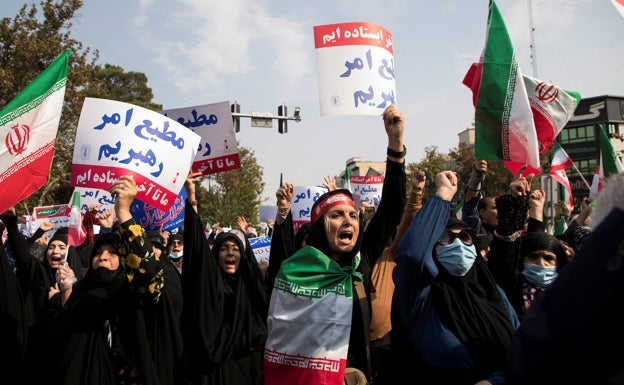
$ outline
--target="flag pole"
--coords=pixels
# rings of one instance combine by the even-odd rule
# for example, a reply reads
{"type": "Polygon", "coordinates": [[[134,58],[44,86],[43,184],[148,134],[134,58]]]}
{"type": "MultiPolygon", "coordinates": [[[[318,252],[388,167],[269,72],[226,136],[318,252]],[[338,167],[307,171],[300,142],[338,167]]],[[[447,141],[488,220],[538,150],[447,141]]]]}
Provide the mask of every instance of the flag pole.
{"type": "Polygon", "coordinates": [[[576,165],[573,162],[573,166],[575,170],[582,179],[585,184],[588,188],[588,189],[592,189],[591,188],[589,184],[582,174],[580,172],[576,165]]]}
{"type": "Polygon", "coordinates": [[[529,17],[529,24],[530,40],[531,58],[533,73],[533,77],[538,78],[537,62],[536,55],[535,44],[534,33],[535,29],[533,25],[533,20],[531,0],[527,0],[528,9],[529,17]]]}

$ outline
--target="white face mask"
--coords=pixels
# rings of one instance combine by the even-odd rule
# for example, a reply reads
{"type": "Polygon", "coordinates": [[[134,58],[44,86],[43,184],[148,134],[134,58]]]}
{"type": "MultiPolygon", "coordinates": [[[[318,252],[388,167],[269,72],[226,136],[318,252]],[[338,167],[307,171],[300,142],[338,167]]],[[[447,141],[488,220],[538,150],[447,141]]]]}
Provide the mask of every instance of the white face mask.
{"type": "Polygon", "coordinates": [[[556,270],[556,267],[552,266],[545,267],[530,263],[524,263],[524,268],[522,273],[529,283],[537,287],[545,287],[551,284],[557,278],[558,274],[556,270]]]}
{"type": "Polygon", "coordinates": [[[474,245],[466,245],[459,239],[455,239],[452,243],[445,245],[441,245],[436,248],[437,258],[439,262],[451,275],[458,276],[464,276],[470,269],[473,265],[477,255],[474,245]]]}
{"type": "Polygon", "coordinates": [[[178,259],[182,257],[183,255],[183,251],[181,251],[178,253],[172,251],[170,252],[169,253],[169,258],[172,259],[178,259]]]}

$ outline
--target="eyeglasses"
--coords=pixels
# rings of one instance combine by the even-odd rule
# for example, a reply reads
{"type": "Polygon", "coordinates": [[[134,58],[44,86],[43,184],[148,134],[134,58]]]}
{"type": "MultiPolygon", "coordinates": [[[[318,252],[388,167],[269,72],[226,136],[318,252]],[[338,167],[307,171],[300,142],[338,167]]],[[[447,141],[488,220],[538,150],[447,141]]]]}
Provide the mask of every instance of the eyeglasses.
{"type": "Polygon", "coordinates": [[[184,244],[184,242],[182,241],[176,240],[171,241],[171,244],[174,245],[178,245],[183,246],[184,244]]]}
{"type": "Polygon", "coordinates": [[[469,246],[473,245],[473,240],[472,236],[469,232],[465,230],[461,230],[460,232],[455,232],[449,229],[445,229],[447,230],[442,235],[438,241],[438,245],[447,245],[451,243],[456,239],[460,239],[460,241],[469,246]]]}

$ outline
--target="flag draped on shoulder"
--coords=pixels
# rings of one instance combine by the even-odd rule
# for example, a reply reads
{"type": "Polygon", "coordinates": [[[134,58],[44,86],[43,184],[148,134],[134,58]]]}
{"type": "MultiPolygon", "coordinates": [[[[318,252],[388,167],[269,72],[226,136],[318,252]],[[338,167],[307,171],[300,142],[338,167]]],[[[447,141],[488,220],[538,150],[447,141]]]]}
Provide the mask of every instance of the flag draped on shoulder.
{"type": "Polygon", "coordinates": [[[559,144],[555,142],[555,151],[552,159],[549,175],[564,187],[563,193],[568,210],[572,210],[574,207],[574,201],[571,186],[567,175],[565,169],[573,166],[573,161],[559,144]]]}
{"type": "Polygon", "coordinates": [[[598,128],[598,135],[600,150],[600,160],[594,176],[590,190],[590,198],[594,199],[601,189],[606,179],[607,179],[613,175],[624,172],[624,167],[618,158],[611,143],[609,138],[603,128],[598,128]]]}
{"type": "Polygon", "coordinates": [[[532,173],[537,174],[541,171],[540,156],[545,154],[554,142],[558,134],[573,115],[581,97],[577,92],[565,91],[554,85],[522,74],[516,59],[514,48],[509,37],[504,21],[494,1],[490,1],[486,44],[479,63],[471,65],[462,82],[472,90],[475,109],[475,157],[482,159],[503,161],[513,175],[525,164],[525,174],[532,173]]]}
{"type": "Polygon", "coordinates": [[[264,363],[264,385],[298,384],[303,385],[343,385],[349,341],[353,303],[353,279],[362,280],[361,275],[355,271],[360,260],[357,255],[351,267],[342,268],[333,260],[311,246],[305,246],[283,262],[277,275],[272,293],[267,321],[268,334],[265,346],[264,363]]]}
{"type": "Polygon", "coordinates": [[[12,187],[0,189],[0,213],[24,199],[28,197],[46,183],[54,151],[54,145],[60,120],[65,94],[69,61],[71,50],[65,50],[42,72],[0,111],[0,137],[2,141],[0,145],[0,184],[12,187]]]}

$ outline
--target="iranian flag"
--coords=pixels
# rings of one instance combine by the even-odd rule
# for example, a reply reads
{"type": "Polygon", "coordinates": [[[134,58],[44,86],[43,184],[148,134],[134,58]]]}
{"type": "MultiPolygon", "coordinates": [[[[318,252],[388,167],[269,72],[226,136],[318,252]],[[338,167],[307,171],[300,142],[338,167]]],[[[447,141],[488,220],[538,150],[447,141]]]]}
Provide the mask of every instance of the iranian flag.
{"type": "Polygon", "coordinates": [[[12,187],[0,190],[0,212],[3,212],[29,196],[46,183],[54,151],[54,146],[61,115],[66,87],[70,50],[66,50],[58,56],[55,60],[0,111],[0,136],[4,144],[0,148],[0,185],[12,187]]]}
{"type": "Polygon", "coordinates": [[[516,175],[520,168],[526,164],[523,174],[539,174],[541,170],[539,156],[544,155],[572,116],[581,98],[578,93],[564,90],[552,84],[521,74],[505,24],[495,3],[491,0],[488,21],[488,29],[485,48],[479,63],[471,65],[462,82],[472,90],[475,109],[475,156],[481,159],[502,160],[512,174],[516,175]]]}
{"type": "Polygon", "coordinates": [[[67,243],[68,245],[76,247],[83,244],[86,239],[86,230],[84,226],[82,217],[80,201],[80,191],[74,191],[71,206],[70,214],[68,224],[68,239],[67,243]]]}
{"type": "Polygon", "coordinates": [[[473,90],[473,99],[475,106],[475,156],[480,159],[510,161],[526,164],[535,169],[540,169],[538,140],[527,92],[516,56],[503,19],[494,1],[490,1],[487,29],[486,43],[479,64],[470,68],[463,82],[473,90]]]}
{"type": "Polygon", "coordinates": [[[549,175],[564,187],[562,193],[563,193],[567,208],[571,211],[574,207],[574,201],[571,186],[567,175],[565,169],[573,166],[573,162],[566,152],[559,144],[555,142],[555,151],[551,163],[549,175]]]}
{"type": "Polygon", "coordinates": [[[345,167],[345,171],[343,179],[343,187],[341,188],[348,189],[351,193],[352,189],[350,175],[350,171],[348,167],[345,167]]]}
{"type": "Polygon", "coordinates": [[[605,181],[606,180],[613,175],[624,172],[624,167],[621,162],[617,157],[609,138],[604,130],[601,127],[598,131],[598,135],[600,150],[600,159],[598,167],[596,169],[590,190],[589,198],[595,199],[602,187],[605,181]]]}
{"type": "Polygon", "coordinates": [[[558,236],[564,234],[568,227],[565,217],[561,217],[557,223],[554,233],[554,235],[558,236]]]}
{"type": "Polygon", "coordinates": [[[624,16],[624,0],[611,0],[614,6],[620,14],[623,18],[624,16]]]}
{"type": "Polygon", "coordinates": [[[264,355],[264,373],[265,385],[297,384],[302,385],[343,385],[350,333],[353,302],[353,279],[362,279],[357,273],[352,273],[359,263],[359,257],[354,258],[352,269],[343,269],[333,260],[311,246],[306,246],[282,262],[272,293],[267,321],[268,333],[264,355]]]}

